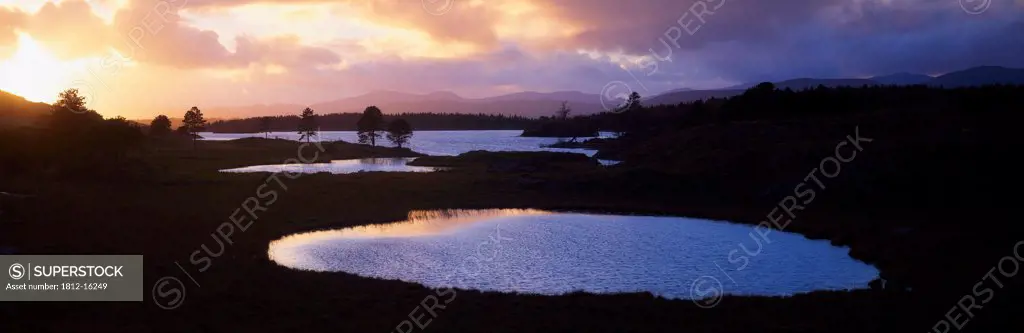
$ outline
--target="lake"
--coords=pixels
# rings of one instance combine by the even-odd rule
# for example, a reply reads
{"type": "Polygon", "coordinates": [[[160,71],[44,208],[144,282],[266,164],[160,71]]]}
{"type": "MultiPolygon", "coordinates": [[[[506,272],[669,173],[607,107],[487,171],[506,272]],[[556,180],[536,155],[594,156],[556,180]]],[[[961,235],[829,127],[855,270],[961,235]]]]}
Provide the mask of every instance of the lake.
{"type": "MultiPolygon", "coordinates": [[[[440,156],[452,156],[475,150],[498,151],[547,151],[581,153],[592,157],[597,150],[548,148],[542,148],[543,145],[548,145],[558,142],[558,138],[544,138],[520,137],[522,130],[477,130],[473,131],[416,131],[407,146],[417,152],[429,155],[440,156]]],[[[251,137],[264,137],[263,133],[216,133],[204,132],[199,134],[206,140],[220,141],[251,137]]],[[[319,140],[330,141],[342,140],[348,142],[358,142],[356,131],[322,131],[319,140]]],[[[299,140],[299,134],[292,132],[271,132],[268,137],[292,140],[299,140]]],[[[377,143],[383,145],[391,145],[382,137],[377,143]]],[[[613,133],[607,132],[602,132],[600,137],[611,137],[613,133]]]]}
{"type": "Polygon", "coordinates": [[[679,217],[633,216],[559,212],[527,209],[413,211],[407,221],[290,235],[272,242],[268,250],[269,258],[282,266],[303,270],[344,272],[366,277],[407,281],[435,288],[450,287],[491,291],[554,295],[580,290],[595,293],[649,292],[668,298],[680,299],[707,298],[710,290],[724,290],[725,294],[746,295],[789,295],[820,290],[841,290],[865,288],[879,273],[874,267],[849,257],[847,248],[832,246],[828,241],[810,240],[798,234],[773,231],[763,237],[754,232],[753,226],[679,217]]]}
{"type": "Polygon", "coordinates": [[[411,166],[406,164],[416,158],[362,158],[364,159],[341,160],[335,160],[328,163],[308,163],[288,164],[260,165],[220,170],[220,172],[237,173],[267,172],[272,173],[284,172],[291,173],[321,173],[344,174],[363,172],[430,172],[442,169],[433,167],[411,166]]]}

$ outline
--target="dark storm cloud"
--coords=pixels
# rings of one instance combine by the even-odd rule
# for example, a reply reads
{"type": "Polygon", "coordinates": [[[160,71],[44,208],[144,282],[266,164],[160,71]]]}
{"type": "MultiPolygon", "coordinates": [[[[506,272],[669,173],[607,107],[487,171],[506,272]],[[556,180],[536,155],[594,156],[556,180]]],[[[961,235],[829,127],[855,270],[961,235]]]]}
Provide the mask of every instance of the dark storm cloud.
{"type": "Polygon", "coordinates": [[[666,47],[686,49],[697,49],[714,42],[737,41],[759,42],[789,33],[792,25],[810,20],[822,8],[841,4],[843,0],[799,0],[777,1],[747,0],[707,0],[703,1],[675,0],[600,1],[577,0],[553,0],[547,5],[560,17],[584,27],[584,31],[575,37],[574,41],[580,46],[601,49],[621,48],[632,53],[646,53],[653,49],[661,55],[666,47]]]}
{"type": "Polygon", "coordinates": [[[679,82],[683,85],[719,80],[741,82],[807,77],[835,77],[866,76],[906,71],[926,73],[940,73],[981,65],[1024,67],[1024,57],[1019,56],[1024,48],[1024,12],[1022,2],[1011,0],[993,0],[988,10],[979,14],[970,14],[955,0],[873,0],[771,1],[733,0],[700,2],[659,0],[634,1],[629,3],[574,0],[550,1],[551,6],[562,16],[578,24],[590,26],[572,39],[574,45],[602,50],[621,50],[632,54],[652,56],[662,60],[648,60],[636,64],[629,75],[618,77],[648,84],[679,82]],[[714,14],[696,16],[706,8],[714,14]]]}

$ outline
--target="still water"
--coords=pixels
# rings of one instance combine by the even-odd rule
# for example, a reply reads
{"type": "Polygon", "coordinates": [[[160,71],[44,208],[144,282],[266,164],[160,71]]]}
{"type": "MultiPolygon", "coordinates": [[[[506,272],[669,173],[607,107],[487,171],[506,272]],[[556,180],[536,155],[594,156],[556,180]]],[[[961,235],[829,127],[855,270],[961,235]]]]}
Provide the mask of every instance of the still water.
{"type": "Polygon", "coordinates": [[[412,166],[406,164],[416,158],[365,158],[363,159],[341,160],[335,160],[328,163],[309,163],[264,165],[260,165],[229,169],[220,170],[220,172],[237,173],[265,172],[274,173],[282,172],[291,173],[320,173],[345,174],[361,172],[430,172],[440,170],[441,168],[430,167],[412,166]]]}
{"type": "MultiPolygon", "coordinates": [[[[414,151],[433,156],[452,156],[475,150],[498,151],[547,151],[581,153],[592,157],[597,150],[548,148],[541,147],[558,142],[558,138],[544,138],[520,137],[521,130],[476,130],[474,131],[416,131],[407,146],[414,151]]],[[[322,131],[319,140],[326,141],[342,140],[348,142],[359,142],[355,131],[322,131]]],[[[263,134],[255,133],[251,134],[239,133],[213,133],[205,132],[200,134],[205,140],[222,141],[250,137],[264,137],[263,134]]],[[[299,134],[292,132],[274,132],[267,135],[271,138],[298,140],[299,134]]],[[[601,137],[610,137],[612,133],[602,132],[601,137]]]]}
{"type": "Polygon", "coordinates": [[[849,257],[846,248],[836,247],[825,241],[809,240],[800,235],[774,231],[763,237],[754,232],[753,226],[678,217],[629,216],[553,212],[528,209],[492,209],[488,210],[443,210],[410,212],[407,221],[291,235],[272,242],[268,251],[270,259],[285,267],[304,270],[345,272],[366,277],[409,281],[435,288],[448,287],[494,291],[552,295],[581,290],[596,293],[611,293],[645,291],[669,298],[706,298],[709,290],[723,290],[726,294],[749,295],[788,295],[810,291],[865,288],[879,273],[874,267],[849,257]]]}

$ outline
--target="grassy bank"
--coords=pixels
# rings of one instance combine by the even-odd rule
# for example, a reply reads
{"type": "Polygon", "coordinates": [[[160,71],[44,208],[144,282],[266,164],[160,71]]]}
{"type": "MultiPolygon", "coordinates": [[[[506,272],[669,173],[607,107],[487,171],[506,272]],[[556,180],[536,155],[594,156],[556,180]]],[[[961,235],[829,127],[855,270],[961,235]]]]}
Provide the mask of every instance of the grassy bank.
{"type": "MultiPolygon", "coordinates": [[[[367,279],[346,274],[293,271],[267,261],[267,243],[292,232],[401,220],[409,210],[443,208],[512,208],[519,207],[681,215],[757,224],[803,176],[778,179],[775,183],[783,192],[764,192],[759,182],[743,187],[757,172],[709,178],[707,173],[680,175],[644,167],[596,168],[571,172],[536,170],[454,170],[449,172],[279,176],[282,185],[268,179],[268,174],[221,174],[215,170],[254,164],[274,164],[298,157],[299,142],[249,139],[227,142],[200,142],[198,151],[185,141],[154,142],[138,155],[138,162],[153,172],[116,182],[83,175],[51,181],[44,176],[7,180],[8,186],[33,197],[0,199],[2,214],[0,245],[20,254],[145,254],[145,303],[0,303],[0,328],[3,332],[72,330],[77,331],[282,331],[390,332],[435,292],[411,283],[367,279]],[[189,263],[189,255],[203,245],[216,246],[210,235],[265,184],[272,184],[278,199],[259,212],[251,228],[233,235],[233,243],[202,273],[189,263]],[[151,301],[149,288],[164,275],[184,280],[187,293],[182,307],[164,311],[151,301]],[[175,266],[177,261],[193,274],[198,287],[175,266]]],[[[790,297],[727,297],[712,309],[702,309],[690,301],[658,299],[648,294],[532,296],[458,290],[455,299],[430,319],[426,331],[566,331],[615,332],[627,331],[812,332],[928,331],[1002,257],[1011,253],[1019,229],[1006,221],[1006,210],[992,203],[983,210],[966,212],[960,207],[939,207],[915,218],[905,209],[860,210],[848,203],[849,180],[860,171],[891,156],[883,153],[907,142],[880,138],[836,180],[785,229],[850,247],[852,256],[878,265],[884,275],[914,288],[847,292],[818,292],[790,297]]],[[[1004,281],[1006,285],[966,329],[981,332],[998,324],[1021,325],[1010,315],[1020,294],[1020,282],[1004,281]]],[[[379,156],[414,156],[411,152],[338,143],[329,145],[316,160],[379,156]]],[[[798,160],[793,167],[806,174],[818,160],[798,160]]],[[[841,137],[824,139],[834,145],[841,137]]],[[[306,158],[314,152],[306,145],[306,158]]]]}

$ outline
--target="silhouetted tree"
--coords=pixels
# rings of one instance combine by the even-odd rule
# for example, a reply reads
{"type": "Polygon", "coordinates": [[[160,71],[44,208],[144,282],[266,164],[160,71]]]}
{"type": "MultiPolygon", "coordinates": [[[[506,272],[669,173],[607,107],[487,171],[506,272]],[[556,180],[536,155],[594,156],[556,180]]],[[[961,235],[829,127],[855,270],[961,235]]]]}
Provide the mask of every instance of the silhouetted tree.
{"type": "Polygon", "coordinates": [[[260,118],[259,129],[260,131],[265,134],[265,138],[269,138],[269,132],[271,132],[272,119],[274,118],[270,117],[262,117],[260,118]]]}
{"type": "Polygon", "coordinates": [[[317,117],[313,109],[307,107],[301,113],[299,122],[298,127],[298,134],[300,134],[300,140],[306,140],[308,143],[311,137],[317,136],[317,117]]]}
{"type": "Polygon", "coordinates": [[[56,108],[60,108],[77,113],[81,113],[89,111],[86,106],[86,97],[79,95],[79,90],[73,88],[62,91],[58,94],[58,98],[54,105],[56,108]]]}
{"type": "Polygon", "coordinates": [[[49,122],[50,129],[57,135],[67,135],[71,136],[79,134],[91,127],[96,125],[103,120],[102,116],[86,107],[86,98],[80,95],[78,89],[69,89],[59,93],[56,101],[53,105],[53,109],[49,122]]]}
{"type": "Polygon", "coordinates": [[[73,173],[85,171],[109,170],[117,166],[128,149],[141,143],[143,135],[139,124],[127,120],[122,117],[104,120],[102,116],[87,107],[85,97],[79,94],[78,89],[68,89],[59,93],[57,99],[51,106],[51,112],[47,120],[48,130],[41,133],[32,144],[44,154],[38,157],[39,165],[47,165],[59,173],[73,173]]]}
{"type": "Polygon", "coordinates": [[[571,108],[568,107],[568,103],[567,101],[563,101],[560,108],[557,112],[556,115],[558,119],[563,120],[563,121],[568,119],[569,115],[571,112],[571,108]]]}
{"type": "Polygon", "coordinates": [[[387,139],[389,140],[398,147],[401,148],[406,144],[413,135],[412,129],[409,123],[403,119],[395,119],[389,123],[387,130],[387,139]]]}
{"type": "MultiPolygon", "coordinates": [[[[774,84],[770,82],[762,82],[755,87],[755,90],[760,93],[769,93],[774,92],[776,88],[774,84]]],[[[819,87],[823,87],[825,86],[819,85],[819,87]]]]}
{"type": "Polygon", "coordinates": [[[202,112],[199,108],[194,106],[188,111],[186,113],[183,120],[183,125],[186,129],[186,132],[192,137],[194,149],[195,149],[199,131],[203,130],[206,124],[206,121],[203,116],[202,112]]]}
{"type": "MultiPolygon", "coordinates": [[[[121,161],[128,150],[140,144],[144,135],[143,134],[139,124],[129,121],[123,117],[117,117],[105,120],[100,130],[93,133],[99,149],[106,152],[115,163],[121,161]]],[[[169,132],[170,125],[168,120],[166,129],[169,132]]]]}
{"type": "Polygon", "coordinates": [[[383,130],[384,121],[382,112],[377,106],[369,106],[364,111],[357,123],[359,142],[364,144],[369,142],[372,146],[376,146],[376,139],[382,135],[379,132],[383,130]]]}
{"type": "Polygon", "coordinates": [[[620,126],[617,135],[621,137],[627,133],[636,133],[642,131],[644,120],[641,118],[646,118],[647,115],[637,112],[644,108],[641,103],[641,97],[638,92],[633,91],[629,96],[626,102],[620,110],[619,119],[620,126]]]}
{"type": "Polygon", "coordinates": [[[154,118],[150,124],[149,133],[152,136],[165,136],[171,132],[171,122],[167,116],[163,115],[159,115],[154,118]]]}
{"type": "Polygon", "coordinates": [[[624,105],[623,108],[624,111],[631,111],[636,110],[642,108],[641,101],[641,97],[638,93],[634,91],[629,95],[628,99],[624,105]]]}

